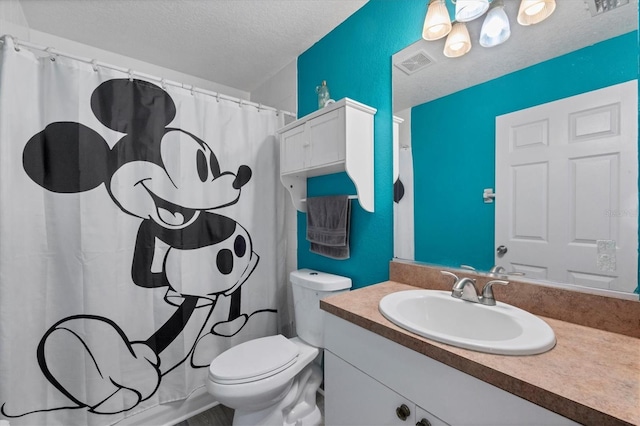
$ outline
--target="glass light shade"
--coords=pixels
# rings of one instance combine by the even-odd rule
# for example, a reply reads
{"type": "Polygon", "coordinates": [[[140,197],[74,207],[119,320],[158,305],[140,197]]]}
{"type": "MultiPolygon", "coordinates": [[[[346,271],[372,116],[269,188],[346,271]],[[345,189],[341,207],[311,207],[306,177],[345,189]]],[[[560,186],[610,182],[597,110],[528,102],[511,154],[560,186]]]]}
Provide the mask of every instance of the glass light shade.
{"type": "Polygon", "coordinates": [[[425,40],[430,41],[437,40],[445,36],[450,32],[452,27],[449,13],[445,4],[445,0],[430,0],[425,19],[422,36],[425,40]]]}
{"type": "Polygon", "coordinates": [[[471,42],[468,30],[465,24],[461,22],[455,22],[446,40],[444,51],[445,57],[453,58],[462,56],[471,50],[471,42]]]}
{"type": "Polygon", "coordinates": [[[504,10],[504,4],[497,4],[490,9],[484,20],[481,30],[479,42],[482,47],[493,47],[503,43],[509,38],[511,33],[510,28],[510,24],[507,15],[504,10]]]}
{"type": "Polygon", "coordinates": [[[468,22],[477,18],[481,16],[488,10],[489,6],[489,0],[457,0],[455,10],[455,20],[459,22],[468,22]]]}
{"type": "Polygon", "coordinates": [[[522,0],[520,6],[517,19],[519,24],[526,26],[536,24],[548,18],[554,11],[556,7],[556,3],[555,0],[522,0]]]}

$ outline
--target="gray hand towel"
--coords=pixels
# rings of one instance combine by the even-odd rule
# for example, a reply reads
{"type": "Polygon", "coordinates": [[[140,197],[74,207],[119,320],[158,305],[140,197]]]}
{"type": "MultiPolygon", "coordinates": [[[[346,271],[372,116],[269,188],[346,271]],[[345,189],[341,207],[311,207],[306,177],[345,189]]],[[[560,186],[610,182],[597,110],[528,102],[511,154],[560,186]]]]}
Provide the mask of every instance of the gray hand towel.
{"type": "Polygon", "coordinates": [[[350,201],[347,195],[342,195],[338,196],[315,197],[307,199],[307,239],[311,244],[311,251],[317,254],[336,259],[342,260],[350,258],[349,241],[350,215],[350,201]]]}

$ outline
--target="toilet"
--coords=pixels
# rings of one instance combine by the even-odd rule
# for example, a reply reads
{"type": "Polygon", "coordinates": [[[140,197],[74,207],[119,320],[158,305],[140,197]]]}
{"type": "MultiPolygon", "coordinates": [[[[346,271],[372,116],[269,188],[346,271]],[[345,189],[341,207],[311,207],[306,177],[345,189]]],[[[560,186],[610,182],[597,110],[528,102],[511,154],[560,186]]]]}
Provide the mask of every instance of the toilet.
{"type": "Polygon", "coordinates": [[[229,349],[218,356],[210,364],[206,389],[220,403],[235,410],[233,426],[248,425],[316,426],[321,424],[321,414],[316,404],[316,392],[322,381],[322,370],[314,360],[319,357],[324,346],[324,312],[320,310],[319,301],[326,296],[347,291],[351,288],[351,279],[308,269],[301,269],[290,274],[294,306],[295,323],[298,336],[288,339],[281,335],[269,336],[248,341],[229,349]]]}

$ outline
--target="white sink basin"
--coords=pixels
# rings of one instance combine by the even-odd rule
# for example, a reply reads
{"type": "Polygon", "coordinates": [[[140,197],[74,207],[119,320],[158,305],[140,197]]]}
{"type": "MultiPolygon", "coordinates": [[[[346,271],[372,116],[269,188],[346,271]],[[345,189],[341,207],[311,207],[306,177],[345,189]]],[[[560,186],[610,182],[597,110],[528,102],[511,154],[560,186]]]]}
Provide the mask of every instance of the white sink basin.
{"type": "Polygon", "coordinates": [[[382,298],[379,304],[379,309],[383,316],[400,327],[430,339],[455,346],[482,352],[506,355],[530,355],[546,352],[555,346],[555,334],[549,325],[539,318],[525,311],[505,303],[497,302],[496,306],[487,306],[458,299],[452,297],[450,292],[431,290],[408,290],[390,294],[382,298]]]}

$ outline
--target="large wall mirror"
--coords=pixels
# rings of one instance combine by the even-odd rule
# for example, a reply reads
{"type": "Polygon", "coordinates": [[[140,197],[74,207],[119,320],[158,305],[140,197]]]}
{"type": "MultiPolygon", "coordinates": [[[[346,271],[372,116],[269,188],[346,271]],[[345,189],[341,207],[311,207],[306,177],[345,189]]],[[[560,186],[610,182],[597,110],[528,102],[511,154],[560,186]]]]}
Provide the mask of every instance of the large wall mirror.
{"type": "MultiPolygon", "coordinates": [[[[568,113],[567,121],[584,126],[577,132],[607,131],[597,126],[613,127],[633,121],[631,128],[633,152],[611,152],[609,166],[583,167],[581,163],[569,170],[562,170],[563,182],[555,182],[545,174],[527,173],[511,174],[527,185],[500,191],[502,176],[496,160],[497,117],[514,117],[521,119],[530,113],[532,118],[517,128],[528,130],[519,136],[524,141],[551,134],[547,126],[537,130],[531,125],[543,121],[532,108],[564,100],[638,79],[638,0],[559,0],[555,11],[548,19],[536,25],[522,26],[515,21],[520,1],[504,1],[511,28],[511,37],[503,44],[490,48],[482,48],[478,42],[484,16],[467,24],[473,46],[466,55],[450,59],[443,54],[445,39],[433,41],[420,40],[393,56],[394,114],[399,131],[395,142],[399,148],[394,178],[398,176],[403,188],[397,183],[395,211],[396,257],[437,265],[459,268],[463,265],[485,272],[497,265],[505,267],[506,271],[524,273],[524,279],[537,279],[574,285],[578,288],[625,297],[637,297],[638,255],[637,86],[619,86],[623,97],[630,92],[634,97],[631,116],[609,109],[616,101],[605,101],[602,107],[589,107],[593,117],[584,112],[568,113]],[[550,218],[566,216],[566,209],[582,210],[580,229],[591,230],[595,221],[609,228],[605,233],[586,232],[574,238],[573,243],[589,248],[586,262],[594,268],[588,273],[572,271],[568,250],[549,256],[555,264],[567,263],[562,274],[546,275],[551,266],[508,261],[499,254],[506,248],[513,255],[520,249],[495,237],[503,224],[498,208],[508,201],[513,204],[511,208],[528,214],[529,223],[508,224],[511,237],[518,229],[535,234],[537,228],[545,228],[542,239],[555,235],[564,228],[578,229],[576,224],[555,224],[555,230],[548,228],[550,218]],[[561,202],[536,204],[542,192],[564,185],[582,175],[579,194],[553,195],[561,202]],[[607,192],[603,181],[633,188],[634,197],[621,196],[618,189],[607,192]],[[616,277],[629,257],[632,270],[623,277],[616,277]],[[619,168],[620,159],[632,159],[629,172],[619,168]],[[491,197],[482,197],[486,190],[495,191],[495,203],[491,197]],[[630,234],[632,243],[622,242],[630,234]]],[[[573,130],[559,130],[562,138],[573,130]]],[[[532,151],[526,151],[524,157],[533,158],[532,151]]],[[[539,250],[545,251],[543,240],[539,250]]]]}

